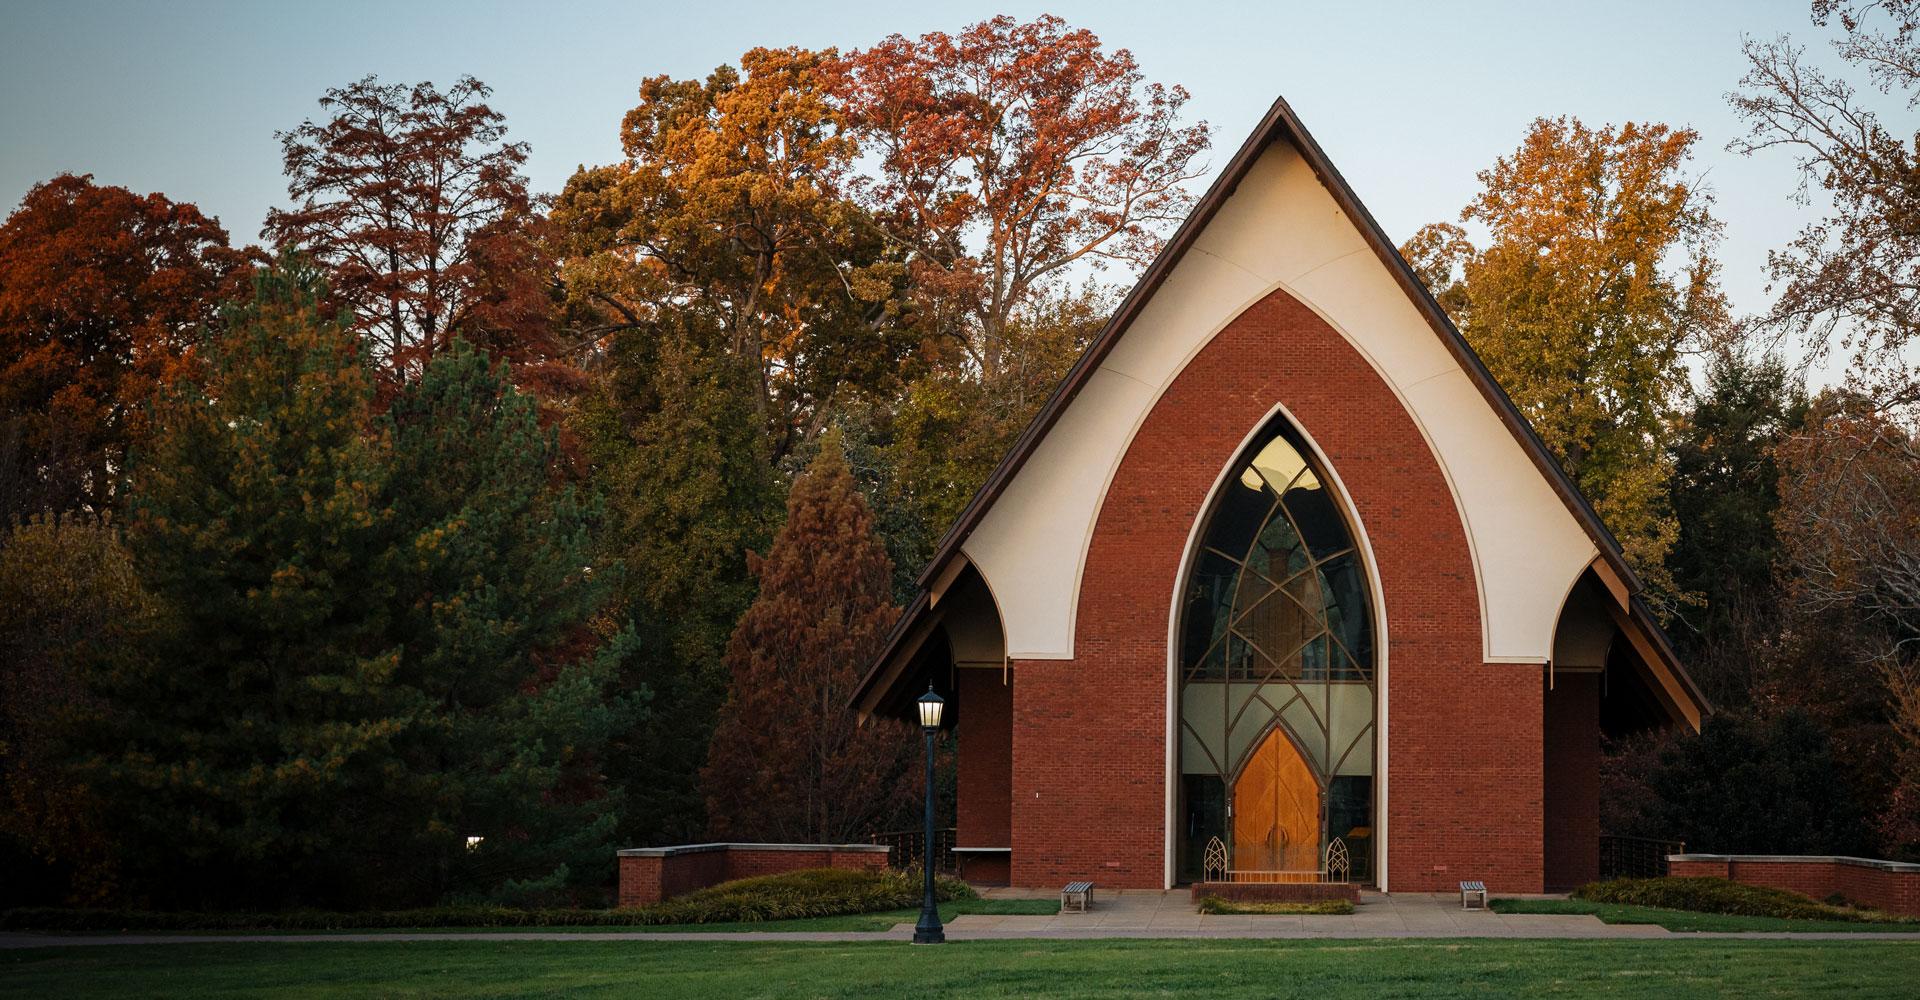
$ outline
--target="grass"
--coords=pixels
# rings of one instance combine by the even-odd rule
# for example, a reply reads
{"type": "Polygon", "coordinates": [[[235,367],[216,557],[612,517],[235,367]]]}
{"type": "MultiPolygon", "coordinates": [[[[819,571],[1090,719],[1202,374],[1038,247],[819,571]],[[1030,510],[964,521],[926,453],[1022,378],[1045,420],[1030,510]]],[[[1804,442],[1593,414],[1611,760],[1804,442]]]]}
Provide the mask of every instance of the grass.
{"type": "MultiPolygon", "coordinates": [[[[688,932],[703,933],[750,932],[799,932],[886,931],[900,923],[914,923],[920,914],[916,907],[855,914],[756,922],[656,925],[633,927],[602,926],[562,929],[590,933],[634,931],[648,933],[688,932]]],[[[1053,915],[1059,912],[1059,901],[1054,899],[974,899],[942,901],[938,908],[943,923],[964,914],[1011,915],[1053,915]]],[[[553,928],[526,928],[530,930],[548,930],[553,928]]],[[[499,927],[482,930],[504,930],[499,927]]]]}
{"type": "Polygon", "coordinates": [[[1350,900],[1338,899],[1286,902],[1232,901],[1210,895],[1202,898],[1197,907],[1201,913],[1230,915],[1250,914],[1259,915],[1345,915],[1354,913],[1354,905],[1350,900]]]}
{"type": "MultiPolygon", "coordinates": [[[[134,933],[159,933],[186,936],[226,936],[238,933],[273,936],[304,935],[342,935],[364,933],[506,933],[529,932],[582,934],[586,935],[616,933],[857,932],[885,932],[900,923],[913,923],[919,915],[918,907],[864,913],[765,921],[639,925],[511,926],[458,926],[298,929],[159,931],[134,933]]],[[[944,901],[938,906],[943,923],[964,914],[1013,915],[1054,915],[1060,908],[1055,899],[991,899],[973,898],[944,901]]],[[[73,932],[83,936],[108,936],[120,931],[97,931],[73,932]]]]}
{"type": "MultiPolygon", "coordinates": [[[[263,912],[167,912],[43,907],[0,910],[0,929],[56,932],[332,931],[503,928],[673,927],[694,924],[716,927],[870,914],[918,907],[923,890],[921,878],[908,872],[811,869],[724,882],[644,907],[606,910],[575,908],[530,909],[479,905],[456,905],[400,910],[353,912],[290,910],[263,912]]],[[[936,880],[935,891],[941,901],[974,899],[976,893],[962,881],[943,876],[936,880]]]]}
{"type": "Polygon", "coordinates": [[[1157,997],[1190,994],[1221,998],[1301,996],[1325,1000],[1397,997],[1598,997],[1663,1000],[1685,997],[1909,996],[1920,975],[1920,945],[1895,942],[1693,941],[999,941],[916,948],[902,943],[438,942],[104,946],[0,952],[0,996],[88,998],[391,997],[633,997],[712,998],[831,997],[848,1000],[901,997],[1157,997]]]}
{"type": "Polygon", "coordinates": [[[1573,891],[1572,899],[1596,903],[1712,914],[1808,920],[1920,925],[1920,921],[1867,909],[1820,902],[1798,893],[1771,887],[1744,884],[1713,877],[1663,877],[1618,879],[1589,883],[1573,891]]]}
{"type": "Polygon", "coordinates": [[[1915,924],[1796,918],[1695,912],[1675,909],[1572,899],[1502,899],[1491,900],[1490,907],[1497,912],[1513,914],[1591,914],[1608,924],[1654,924],[1676,932],[1896,932],[1920,931],[1915,924]]]}

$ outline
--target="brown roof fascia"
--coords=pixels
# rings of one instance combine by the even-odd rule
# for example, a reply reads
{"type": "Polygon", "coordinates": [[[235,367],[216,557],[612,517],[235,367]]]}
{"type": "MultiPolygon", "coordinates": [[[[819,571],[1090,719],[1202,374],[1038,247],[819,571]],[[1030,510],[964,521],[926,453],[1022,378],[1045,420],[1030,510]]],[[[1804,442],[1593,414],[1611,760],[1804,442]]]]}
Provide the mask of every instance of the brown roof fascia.
{"type": "Polygon", "coordinates": [[[863,724],[877,706],[879,696],[869,694],[870,687],[880,680],[889,666],[900,654],[909,634],[927,611],[931,604],[929,592],[922,588],[900,616],[887,636],[879,655],[875,657],[854,690],[849,704],[858,714],[860,720],[863,724]]]}

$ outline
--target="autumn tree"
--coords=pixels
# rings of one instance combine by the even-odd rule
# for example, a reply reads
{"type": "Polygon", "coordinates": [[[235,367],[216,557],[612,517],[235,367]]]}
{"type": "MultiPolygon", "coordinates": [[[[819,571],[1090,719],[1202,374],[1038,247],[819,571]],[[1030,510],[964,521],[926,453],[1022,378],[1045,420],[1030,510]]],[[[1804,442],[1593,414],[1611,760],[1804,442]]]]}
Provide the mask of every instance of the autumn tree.
{"type": "Polygon", "coordinates": [[[1063,288],[1038,292],[1029,306],[1014,316],[999,360],[1000,376],[987,381],[952,366],[941,366],[911,383],[892,413],[891,438],[883,456],[892,468],[888,501],[914,510],[929,542],[909,568],[914,574],[931,554],[931,543],[953,522],[1107,320],[1113,301],[1103,290],[1091,285],[1077,289],[1063,288]]]}
{"type": "Polygon", "coordinates": [[[63,175],[34,186],[0,228],[0,520],[38,511],[113,511],[140,409],[156,388],[177,374],[200,326],[212,320],[216,301],[245,256],[229,248],[227,232],[192,205],[93,182],[90,176],[63,175]]]}
{"type": "Polygon", "coordinates": [[[87,665],[111,650],[145,642],[151,637],[159,609],[137,579],[130,555],[113,528],[97,520],[41,517],[15,525],[0,541],[0,606],[9,610],[0,619],[0,851],[10,878],[0,897],[10,904],[100,904],[110,901],[118,888],[116,848],[101,821],[111,805],[66,773],[64,751],[70,713],[89,705],[82,677],[87,665]]]}
{"type": "MultiPolygon", "coordinates": [[[[1869,692],[1869,703],[1856,715],[1883,715],[1899,742],[1896,783],[1880,823],[1892,850],[1920,849],[1920,694],[1920,427],[1878,408],[1875,401],[1839,391],[1818,399],[1805,428],[1781,445],[1781,505],[1776,519],[1785,554],[1788,593],[1796,624],[1819,635],[1823,659],[1861,664],[1866,675],[1850,686],[1869,692]]],[[[1818,687],[1822,679],[1804,675],[1790,680],[1818,687]]]]}
{"type": "Polygon", "coordinates": [[[1003,15],[953,34],[933,32],[912,40],[897,34],[853,56],[850,110],[855,124],[878,158],[880,177],[866,193],[894,237],[911,249],[912,279],[927,327],[952,339],[986,380],[998,377],[1016,314],[1076,263],[1142,266],[1158,252],[1162,228],[1184,219],[1193,201],[1184,185],[1204,170],[1198,159],[1210,141],[1207,124],[1181,124],[1186,90],[1145,82],[1130,51],[1104,49],[1097,36],[1049,15],[1024,23],[1003,15]]]}
{"type": "Polygon", "coordinates": [[[1678,530],[1666,504],[1667,428],[1687,379],[1684,357],[1714,341],[1728,324],[1712,253],[1722,228],[1710,212],[1710,196],[1683,173],[1698,133],[1651,123],[1590,129],[1576,119],[1537,119],[1518,150],[1478,175],[1484,190],[1461,212],[1460,220],[1485,230],[1481,246],[1459,226],[1428,226],[1402,250],[1444,304],[1476,352],[1619,539],[1633,567],[1664,593],[1672,591],[1662,563],[1678,530]]]}
{"type": "MultiPolygon", "coordinates": [[[[386,85],[370,75],[347,86],[329,89],[319,103],[329,117],[275,135],[280,142],[292,206],[270,211],[262,235],[278,245],[297,247],[326,267],[332,292],[352,308],[357,326],[393,378],[417,377],[431,357],[474,323],[491,287],[495,307],[511,272],[532,252],[521,229],[533,214],[522,169],[529,151],[525,143],[508,142],[504,117],[485,103],[492,90],[473,77],[463,77],[444,92],[430,83],[386,85]]],[[[539,289],[513,288],[520,309],[538,301],[539,289]]],[[[519,361],[512,338],[494,338],[506,357],[519,361]]],[[[489,319],[499,320],[513,311],[496,307],[489,319]]]]}
{"type": "Polygon", "coordinates": [[[599,320],[586,326],[587,334],[655,337],[666,326],[706,351],[723,351],[751,363],[760,388],[757,406],[766,425],[769,462],[820,429],[836,393],[846,386],[885,384],[913,341],[899,326],[895,296],[903,272],[877,226],[846,196],[849,175],[859,151],[837,97],[844,84],[845,64],[833,51],[753,49],[742,57],[740,69],[722,66],[703,81],[651,77],[640,86],[640,104],[626,114],[620,132],[625,161],[576,173],[556,203],[552,219],[564,230],[567,256],[562,272],[568,299],[599,320]]]}
{"type": "Polygon", "coordinates": [[[891,566],[847,465],[836,434],[830,433],[807,472],[794,483],[784,526],[764,558],[753,561],[760,592],[733,634],[726,656],[731,682],[703,775],[712,835],[725,839],[841,843],[865,834],[912,803],[917,742],[899,721],[875,720],[859,726],[846,703],[900,610],[890,600],[891,566]]]}
{"type": "Polygon", "coordinates": [[[1915,0],[1814,0],[1814,23],[1842,29],[1831,45],[1859,82],[1824,71],[1788,38],[1748,39],[1743,46],[1749,65],[1740,90],[1728,98],[1750,129],[1728,147],[1747,156],[1780,151],[1795,156],[1801,177],[1800,202],[1822,201],[1823,217],[1805,227],[1790,246],[1769,254],[1769,270],[1777,296],[1763,323],[1776,336],[1798,337],[1811,347],[1809,362],[1838,352],[1848,355],[1854,390],[1884,406],[1920,405],[1920,366],[1915,365],[1914,348],[1920,341],[1920,184],[1920,129],[1901,116],[1920,106],[1920,3],[1915,0]]]}

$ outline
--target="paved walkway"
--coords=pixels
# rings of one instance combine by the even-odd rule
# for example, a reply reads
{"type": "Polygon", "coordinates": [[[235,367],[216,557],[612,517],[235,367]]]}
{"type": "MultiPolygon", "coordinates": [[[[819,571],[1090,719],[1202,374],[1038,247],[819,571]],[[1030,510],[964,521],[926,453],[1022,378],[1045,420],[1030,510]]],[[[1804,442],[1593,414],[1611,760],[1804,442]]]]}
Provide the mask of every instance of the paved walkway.
{"type": "MultiPolygon", "coordinates": [[[[1767,933],[1751,932],[1673,932],[1656,925],[1608,924],[1591,915],[1502,914],[1487,910],[1462,910],[1458,894],[1365,893],[1352,915],[1199,915],[1185,891],[1097,891],[1094,907],[1087,913],[1064,913],[1052,916],[963,915],[946,924],[949,939],[1232,938],[1287,939],[1456,938],[1651,939],[1715,937],[1789,939],[1883,939],[1920,941],[1920,933],[1822,932],[1767,933]]],[[[992,890],[987,896],[1018,898],[1034,894],[1025,891],[992,890]]]]}
{"type": "MultiPolygon", "coordinates": [[[[1457,894],[1365,894],[1353,915],[1198,915],[1186,891],[1099,890],[1089,912],[1052,915],[960,915],[945,925],[948,940],[1237,939],[1383,939],[1490,938],[1519,939],[1630,939],[1635,940],[1733,938],[1808,940],[1895,940],[1920,942],[1920,933],[1824,932],[1766,933],[1671,932],[1655,925],[1609,925],[1589,915],[1500,914],[1487,910],[1461,910],[1457,894]]],[[[883,932],[761,932],[691,933],[513,931],[438,933],[267,934],[201,935],[167,934],[79,935],[0,934],[0,949],[78,945],[182,944],[247,942],[284,943],[431,941],[674,941],[801,942],[910,941],[913,925],[903,923],[883,932]]],[[[988,898],[1052,898],[1052,893],[992,889],[988,898]]]]}

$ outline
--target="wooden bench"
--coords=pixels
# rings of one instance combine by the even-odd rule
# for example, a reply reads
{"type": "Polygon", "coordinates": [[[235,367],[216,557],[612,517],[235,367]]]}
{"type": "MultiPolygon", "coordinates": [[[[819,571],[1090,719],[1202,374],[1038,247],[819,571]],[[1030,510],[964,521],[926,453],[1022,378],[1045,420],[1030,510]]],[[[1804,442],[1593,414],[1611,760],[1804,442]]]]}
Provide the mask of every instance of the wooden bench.
{"type": "Polygon", "coordinates": [[[1089,881],[1077,881],[1066,884],[1061,893],[1061,912],[1077,911],[1086,912],[1091,902],[1093,883],[1089,881]]]}
{"type": "Polygon", "coordinates": [[[1487,889],[1483,881],[1462,881],[1459,883],[1463,909],[1487,909],[1487,889]],[[1477,905],[1473,905],[1468,901],[1477,896],[1477,905]]]}

